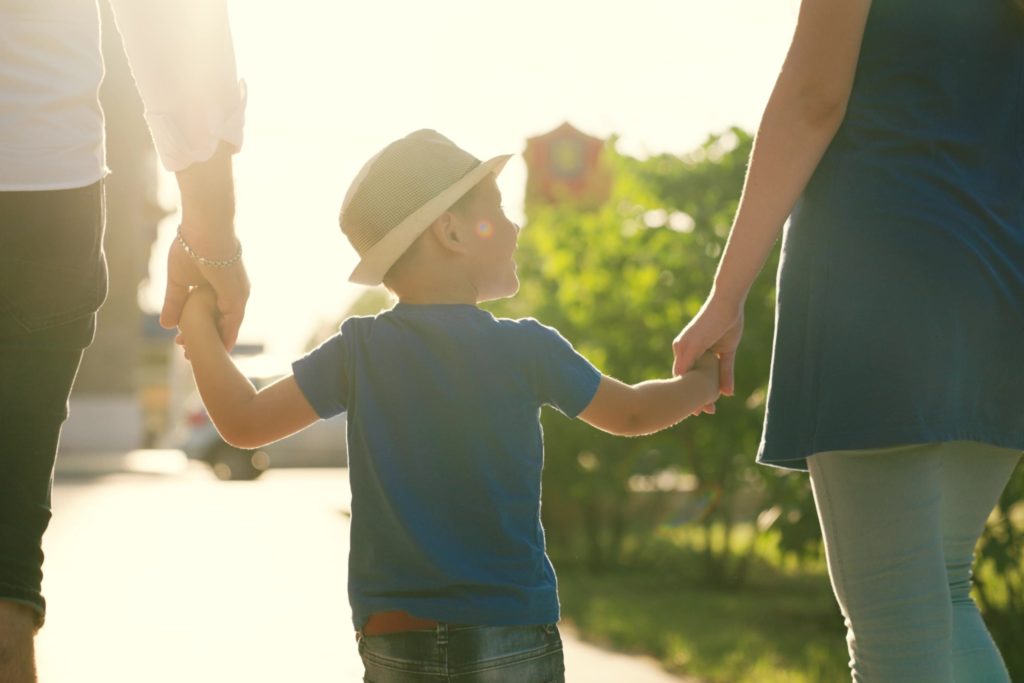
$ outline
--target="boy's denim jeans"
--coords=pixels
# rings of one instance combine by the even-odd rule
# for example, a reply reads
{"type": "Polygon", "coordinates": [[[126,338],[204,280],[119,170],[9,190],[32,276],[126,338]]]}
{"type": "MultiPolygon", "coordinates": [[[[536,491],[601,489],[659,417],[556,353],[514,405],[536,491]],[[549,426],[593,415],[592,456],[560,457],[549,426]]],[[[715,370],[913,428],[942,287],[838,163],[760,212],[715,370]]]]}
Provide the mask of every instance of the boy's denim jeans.
{"type": "Polygon", "coordinates": [[[974,547],[991,512],[1022,455],[1020,451],[971,442],[946,442],[875,450],[820,453],[808,459],[811,481],[824,538],[830,577],[849,632],[847,638],[853,680],[859,683],[1009,683],[1009,675],[970,594],[974,547]]]}
{"type": "Polygon", "coordinates": [[[46,606],[41,593],[42,561],[41,539],[49,521],[52,475],[61,427],[66,418],[68,397],[84,350],[93,339],[95,314],[106,294],[107,280],[102,244],[104,222],[102,182],[80,189],[30,192],[0,192],[0,600],[21,603],[33,609],[41,626],[46,606]]]}
{"type": "Polygon", "coordinates": [[[359,652],[365,667],[364,683],[564,683],[564,668],[561,638],[556,625],[496,627],[463,626],[442,624],[433,629],[374,636],[357,635],[359,652]]]}

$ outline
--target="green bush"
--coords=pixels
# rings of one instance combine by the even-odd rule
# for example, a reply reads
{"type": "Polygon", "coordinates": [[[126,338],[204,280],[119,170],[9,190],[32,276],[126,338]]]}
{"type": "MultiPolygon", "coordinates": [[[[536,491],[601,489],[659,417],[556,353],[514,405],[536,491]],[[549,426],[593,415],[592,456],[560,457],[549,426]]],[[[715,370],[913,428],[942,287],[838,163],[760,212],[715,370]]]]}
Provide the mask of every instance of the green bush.
{"type": "Polygon", "coordinates": [[[1024,616],[1024,465],[1019,465],[991,517],[978,547],[974,596],[981,609],[1011,673],[1011,681],[1024,680],[1024,616]]]}
{"type": "MultiPolygon", "coordinates": [[[[736,360],[736,397],[720,400],[716,416],[692,418],[660,434],[634,439],[611,437],[548,410],[543,417],[547,456],[544,485],[544,513],[550,551],[560,567],[579,565],[596,574],[619,567],[672,569],[665,542],[683,528],[682,536],[701,547],[700,581],[716,586],[742,586],[759,560],[757,548],[767,542],[778,551],[777,563],[821,562],[821,541],[807,478],[754,464],[762,423],[774,322],[776,250],[747,298],[745,335],[736,360]]],[[[585,209],[570,205],[528,205],[518,258],[522,287],[518,297],[489,306],[496,314],[534,317],[557,328],[605,372],[630,383],[671,374],[671,340],[700,307],[708,290],[736,208],[752,143],[749,134],[733,128],[685,156],[661,155],[642,161],[615,153],[613,139],[604,153],[614,177],[610,198],[600,206],[585,209]]],[[[977,599],[1016,679],[1024,676],[1024,534],[1024,469],[1019,468],[979,546],[977,599]]]]}
{"type": "MultiPolygon", "coordinates": [[[[610,199],[600,206],[584,210],[570,204],[527,206],[527,221],[521,236],[518,261],[522,286],[517,298],[491,306],[497,314],[530,315],[557,328],[606,373],[630,382],[671,375],[673,337],[698,310],[709,288],[738,202],[752,137],[737,128],[710,140],[686,158],[664,155],[642,161],[617,154],[611,141],[604,154],[614,177],[610,199]]],[[[740,552],[733,552],[737,528],[744,524],[782,535],[785,547],[796,552],[816,552],[812,501],[804,478],[757,466],[752,459],[760,436],[773,333],[775,252],[748,298],[745,336],[738,355],[736,397],[719,401],[715,417],[692,418],[660,434],[634,439],[612,437],[552,413],[544,416],[547,451],[544,509],[552,552],[564,561],[576,560],[595,571],[633,562],[658,526],[688,523],[703,525],[707,537],[720,536],[720,542],[706,544],[703,562],[705,580],[726,585],[743,583],[749,569],[754,539],[740,552]]]]}

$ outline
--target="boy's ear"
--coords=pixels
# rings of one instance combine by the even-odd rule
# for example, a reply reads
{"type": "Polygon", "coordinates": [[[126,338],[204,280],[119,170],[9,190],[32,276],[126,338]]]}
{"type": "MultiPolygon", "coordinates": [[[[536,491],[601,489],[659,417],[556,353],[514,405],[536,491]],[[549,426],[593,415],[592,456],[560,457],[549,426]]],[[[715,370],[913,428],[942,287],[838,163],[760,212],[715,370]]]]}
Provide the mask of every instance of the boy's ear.
{"type": "Polygon", "coordinates": [[[445,212],[439,218],[434,221],[428,229],[431,231],[434,237],[441,246],[447,250],[458,253],[465,253],[467,249],[466,241],[461,229],[462,227],[460,223],[451,212],[445,212]]]}

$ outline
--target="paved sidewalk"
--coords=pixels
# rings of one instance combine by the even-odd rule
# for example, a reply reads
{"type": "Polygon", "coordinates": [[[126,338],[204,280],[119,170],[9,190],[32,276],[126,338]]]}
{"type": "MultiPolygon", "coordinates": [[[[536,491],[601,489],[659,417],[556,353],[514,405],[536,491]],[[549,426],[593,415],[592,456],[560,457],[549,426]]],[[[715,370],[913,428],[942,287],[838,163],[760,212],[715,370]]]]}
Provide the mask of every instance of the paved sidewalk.
{"type": "Polygon", "coordinates": [[[700,683],[697,679],[677,677],[666,673],[653,658],[616,653],[582,641],[571,626],[560,626],[563,640],[568,683],[700,683]]]}
{"type": "MultiPolygon", "coordinates": [[[[207,683],[360,682],[362,670],[354,645],[345,590],[346,557],[348,552],[347,483],[345,470],[272,470],[256,482],[219,482],[201,465],[187,462],[179,451],[147,451],[124,454],[61,456],[54,492],[54,517],[45,541],[46,562],[44,588],[50,606],[48,621],[37,642],[41,683],[207,683]]],[[[608,652],[579,640],[570,628],[563,629],[569,683],[679,683],[683,680],[664,673],[652,660],[608,652]]]]}

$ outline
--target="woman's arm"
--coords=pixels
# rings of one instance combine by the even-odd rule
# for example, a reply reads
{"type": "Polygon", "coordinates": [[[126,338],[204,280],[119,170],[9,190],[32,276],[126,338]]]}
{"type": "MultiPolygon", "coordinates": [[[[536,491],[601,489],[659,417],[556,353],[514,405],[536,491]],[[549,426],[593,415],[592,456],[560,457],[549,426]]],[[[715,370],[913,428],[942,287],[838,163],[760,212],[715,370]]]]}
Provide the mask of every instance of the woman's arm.
{"type": "Polygon", "coordinates": [[[714,402],[718,395],[717,361],[711,355],[698,361],[694,369],[684,375],[665,380],[652,380],[630,386],[608,376],[602,376],[597,392],[589,405],[577,416],[582,420],[603,431],[622,436],[637,436],[653,433],[672,426],[691,414],[699,413],[702,407],[714,402]]]}
{"type": "Polygon", "coordinates": [[[792,43],[759,125],[739,206],[709,297],[702,310],[674,341],[676,374],[686,371],[702,353],[711,349],[721,362],[721,389],[726,395],[733,392],[733,363],[742,328],[742,310],[749,289],[761,269],[786,220],[843,120],[852,85],[871,0],[803,0],[792,43]]]}
{"type": "Polygon", "coordinates": [[[180,324],[181,332],[199,392],[211,420],[225,441],[239,448],[256,448],[278,440],[298,431],[317,421],[319,417],[309,404],[293,376],[289,376],[259,391],[236,367],[221,342],[215,321],[216,303],[210,290],[201,288],[193,291],[185,305],[180,324]]]}

